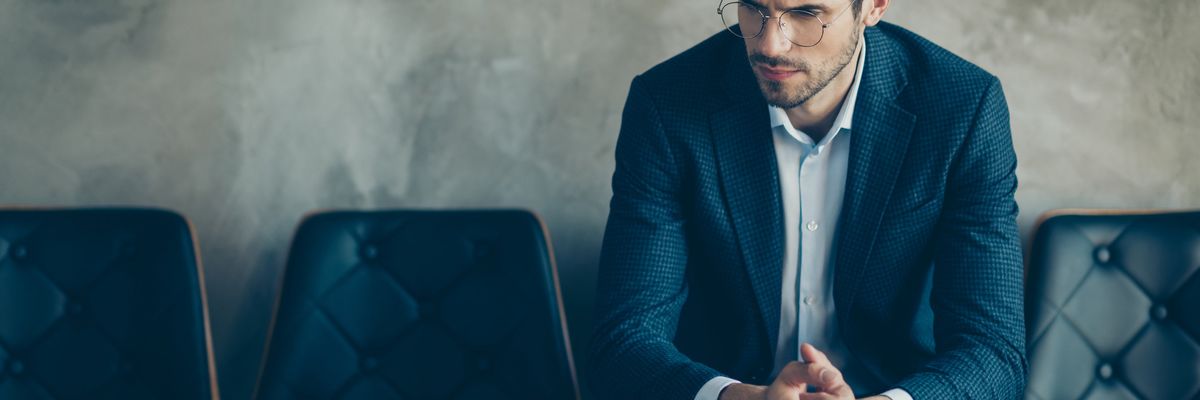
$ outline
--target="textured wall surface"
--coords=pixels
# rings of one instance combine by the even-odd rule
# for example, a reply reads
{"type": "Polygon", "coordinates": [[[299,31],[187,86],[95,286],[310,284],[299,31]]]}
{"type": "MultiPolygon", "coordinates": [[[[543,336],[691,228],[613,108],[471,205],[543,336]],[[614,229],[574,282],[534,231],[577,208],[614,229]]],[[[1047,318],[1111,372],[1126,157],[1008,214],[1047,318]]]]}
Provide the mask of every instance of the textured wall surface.
{"type": "MultiPolygon", "coordinates": [[[[49,205],[156,205],[180,210],[195,221],[205,260],[220,376],[226,399],[247,399],[255,376],[275,289],[292,230],[304,213],[317,208],[456,207],[525,207],[541,213],[555,237],[573,341],[583,346],[589,333],[595,266],[607,208],[612,157],[624,97],[632,76],[721,29],[713,0],[557,0],[432,2],[403,0],[0,0],[0,204],[49,205]]],[[[897,0],[887,17],[986,67],[1003,80],[1012,112],[1021,183],[1018,194],[1025,234],[1042,211],[1062,207],[1175,208],[1200,206],[1200,112],[1200,3],[1193,0],[1079,1],[1055,0],[897,0]]]]}

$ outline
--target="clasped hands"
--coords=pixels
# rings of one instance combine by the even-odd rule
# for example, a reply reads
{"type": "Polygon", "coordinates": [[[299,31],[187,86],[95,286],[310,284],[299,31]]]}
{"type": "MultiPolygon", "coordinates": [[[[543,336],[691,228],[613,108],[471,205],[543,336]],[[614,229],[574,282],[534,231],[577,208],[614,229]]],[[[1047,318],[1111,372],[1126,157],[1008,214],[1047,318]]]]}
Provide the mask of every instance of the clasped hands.
{"type": "MultiPolygon", "coordinates": [[[[829,360],[826,355],[808,343],[801,345],[801,356],[809,362],[792,361],[782,369],[772,384],[767,387],[743,384],[732,384],[721,392],[720,400],[855,400],[854,394],[841,373],[829,360]],[[809,386],[815,387],[815,392],[809,392],[809,386]]],[[[869,400],[887,399],[884,396],[870,397],[869,400]]]]}

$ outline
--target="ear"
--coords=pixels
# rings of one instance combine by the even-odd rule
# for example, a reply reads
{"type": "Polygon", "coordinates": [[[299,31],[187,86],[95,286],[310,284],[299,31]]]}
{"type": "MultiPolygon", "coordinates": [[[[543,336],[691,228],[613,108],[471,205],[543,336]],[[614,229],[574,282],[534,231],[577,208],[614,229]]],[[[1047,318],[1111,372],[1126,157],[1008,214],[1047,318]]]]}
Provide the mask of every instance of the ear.
{"type": "Polygon", "coordinates": [[[868,27],[877,25],[882,20],[883,16],[890,4],[890,0],[862,0],[862,9],[860,17],[863,24],[868,27]]]}

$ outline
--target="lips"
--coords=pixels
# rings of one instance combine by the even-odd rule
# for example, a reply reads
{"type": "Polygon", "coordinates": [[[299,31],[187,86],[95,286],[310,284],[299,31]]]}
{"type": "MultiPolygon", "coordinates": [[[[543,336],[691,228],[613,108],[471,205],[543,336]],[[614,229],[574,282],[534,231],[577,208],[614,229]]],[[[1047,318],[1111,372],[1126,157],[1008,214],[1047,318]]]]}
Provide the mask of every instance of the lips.
{"type": "Polygon", "coordinates": [[[789,78],[801,72],[800,70],[794,69],[781,68],[769,67],[761,65],[756,65],[755,67],[763,78],[777,81],[781,81],[789,78]]]}

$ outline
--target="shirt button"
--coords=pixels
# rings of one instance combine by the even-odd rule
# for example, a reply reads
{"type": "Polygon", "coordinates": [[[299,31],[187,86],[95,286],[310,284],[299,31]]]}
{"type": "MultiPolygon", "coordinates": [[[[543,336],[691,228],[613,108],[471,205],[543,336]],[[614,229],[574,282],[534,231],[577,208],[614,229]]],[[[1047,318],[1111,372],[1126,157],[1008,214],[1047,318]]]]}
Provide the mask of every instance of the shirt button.
{"type": "Polygon", "coordinates": [[[812,305],[814,302],[813,298],[810,296],[804,296],[803,299],[803,303],[806,305],[812,305]]]}
{"type": "Polygon", "coordinates": [[[816,231],[819,227],[818,223],[814,220],[815,221],[809,221],[806,226],[807,230],[811,232],[812,231],[816,231]]]}

